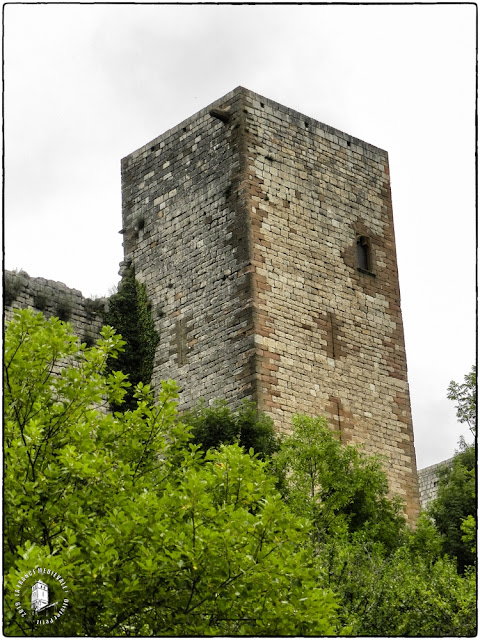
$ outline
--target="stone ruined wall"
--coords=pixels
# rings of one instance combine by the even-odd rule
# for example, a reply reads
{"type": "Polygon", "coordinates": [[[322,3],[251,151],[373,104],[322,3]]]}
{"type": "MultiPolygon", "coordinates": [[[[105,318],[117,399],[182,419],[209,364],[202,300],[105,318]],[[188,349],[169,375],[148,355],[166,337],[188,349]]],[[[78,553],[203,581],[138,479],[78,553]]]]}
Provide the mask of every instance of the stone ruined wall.
{"type": "Polygon", "coordinates": [[[420,503],[421,509],[425,509],[431,501],[432,501],[437,497],[438,485],[438,473],[444,466],[451,466],[453,458],[449,459],[417,471],[418,475],[420,499],[420,503]]]}
{"type": "Polygon", "coordinates": [[[244,91],[246,166],[254,273],[254,294],[257,395],[260,408],[270,414],[281,431],[288,432],[292,414],[325,415],[343,442],[363,443],[366,453],[386,455],[391,490],[406,500],[408,514],[414,519],[418,511],[418,488],[397,268],[387,153],[255,94],[244,91]],[[358,262],[357,243],[360,239],[364,259],[358,262]]]}
{"type": "Polygon", "coordinates": [[[80,291],[69,288],[63,283],[44,279],[31,277],[23,271],[17,272],[5,271],[3,295],[4,301],[4,317],[6,322],[12,319],[14,308],[32,308],[43,313],[48,318],[55,316],[72,324],[75,335],[90,346],[97,337],[103,325],[103,321],[100,311],[105,308],[106,300],[93,300],[83,297],[80,291]]]}
{"type": "Polygon", "coordinates": [[[176,380],[181,387],[181,408],[190,408],[201,398],[210,399],[223,396],[234,407],[244,398],[254,398],[254,348],[250,254],[245,187],[242,182],[245,161],[239,124],[242,116],[242,94],[234,93],[205,109],[122,160],[123,223],[125,266],[133,264],[137,279],[145,284],[160,342],[157,347],[152,381],[169,378],[176,380]],[[210,111],[227,101],[230,110],[211,115],[210,111]]]}

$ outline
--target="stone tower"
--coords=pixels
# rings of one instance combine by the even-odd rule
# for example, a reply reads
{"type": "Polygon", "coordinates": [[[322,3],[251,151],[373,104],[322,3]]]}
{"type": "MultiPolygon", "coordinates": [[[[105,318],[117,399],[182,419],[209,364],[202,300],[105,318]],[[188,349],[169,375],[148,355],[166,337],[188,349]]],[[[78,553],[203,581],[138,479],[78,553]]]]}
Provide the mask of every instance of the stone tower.
{"type": "Polygon", "coordinates": [[[226,398],[233,407],[244,398],[252,399],[274,419],[278,431],[288,433],[292,414],[325,415],[342,442],[364,443],[365,452],[385,455],[391,490],[406,499],[408,516],[414,519],[418,511],[418,488],[395,247],[387,152],[239,87],[122,160],[124,268],[133,264],[137,278],[146,285],[160,339],[156,354],[153,379],[174,378],[182,388],[180,408],[189,408],[200,399],[226,398]]]}

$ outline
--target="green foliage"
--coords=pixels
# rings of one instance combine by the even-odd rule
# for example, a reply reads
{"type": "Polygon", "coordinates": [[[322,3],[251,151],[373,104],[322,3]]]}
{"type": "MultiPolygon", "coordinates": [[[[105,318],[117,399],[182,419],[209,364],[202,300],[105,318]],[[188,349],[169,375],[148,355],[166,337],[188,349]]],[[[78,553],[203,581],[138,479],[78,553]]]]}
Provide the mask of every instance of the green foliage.
{"type": "Polygon", "coordinates": [[[202,447],[205,451],[211,448],[217,448],[222,444],[230,444],[237,443],[247,451],[252,448],[260,459],[265,459],[279,449],[280,442],[275,433],[273,422],[269,417],[257,411],[255,403],[244,401],[237,411],[232,411],[224,400],[216,400],[211,406],[207,406],[202,402],[193,410],[184,414],[181,419],[191,427],[191,432],[194,442],[202,447]]]}
{"type": "Polygon", "coordinates": [[[472,553],[476,558],[476,520],[472,515],[468,515],[467,517],[463,519],[461,523],[462,537],[462,541],[466,544],[470,546],[472,553]]]}
{"type": "Polygon", "coordinates": [[[464,384],[459,384],[454,381],[451,381],[447,391],[447,396],[449,399],[457,402],[456,408],[457,412],[457,417],[460,423],[467,423],[472,433],[475,434],[476,430],[476,408],[477,404],[476,381],[476,366],[472,366],[471,372],[464,376],[464,384]]]}
{"type": "Polygon", "coordinates": [[[400,501],[388,499],[388,482],[379,458],[364,456],[358,447],[352,445],[342,446],[323,418],[311,418],[304,415],[298,415],[293,418],[293,434],[282,443],[281,450],[275,455],[274,464],[277,473],[283,480],[283,491],[285,499],[294,512],[308,517],[313,522],[317,545],[330,535],[351,534],[362,531],[367,534],[371,540],[380,541],[389,549],[398,545],[405,528],[405,522],[400,501]]]}
{"type": "Polygon", "coordinates": [[[30,616],[23,618],[16,612],[14,590],[19,576],[36,567],[46,567],[61,574],[69,588],[70,606],[54,624],[56,636],[331,635],[338,631],[335,600],[330,589],[319,586],[307,546],[309,526],[306,520],[293,515],[275,490],[274,482],[253,452],[246,454],[235,444],[204,454],[189,442],[188,428],[177,420],[175,383],[163,382],[156,405],[147,385],[137,385],[135,409],[113,414],[105,410],[109,403],[120,404],[128,384],[123,374],[106,370],[107,359],[118,356],[123,343],[110,327],[104,327],[95,347],[80,346],[67,324],[22,309],[6,329],[4,362],[5,460],[4,495],[4,563],[5,577],[4,628],[5,635],[51,636],[52,626],[36,626],[30,616]],[[53,373],[60,362],[63,366],[60,373],[53,373]]]}
{"type": "Polygon", "coordinates": [[[388,484],[379,459],[365,456],[358,447],[341,445],[323,418],[296,416],[293,421],[293,435],[283,442],[280,451],[274,457],[274,467],[283,478],[283,490],[286,501],[295,513],[305,515],[312,523],[310,546],[319,586],[333,590],[339,599],[339,615],[343,628],[358,636],[385,636],[476,635],[476,587],[474,574],[458,575],[454,561],[442,557],[442,539],[429,517],[425,514],[418,520],[416,531],[410,532],[402,515],[400,502],[388,498],[388,484]]]}
{"type": "MultiPolygon", "coordinates": [[[[476,446],[466,444],[465,440],[460,438],[460,451],[455,454],[451,465],[447,465],[438,472],[438,488],[437,497],[429,506],[428,511],[433,518],[438,531],[441,535],[443,552],[456,559],[458,569],[461,573],[476,563],[476,446]]],[[[467,423],[472,433],[476,435],[476,367],[473,365],[471,372],[464,377],[464,384],[459,384],[453,381],[449,384],[447,397],[456,402],[457,417],[460,423],[467,423]]]]}
{"type": "Polygon", "coordinates": [[[441,558],[443,554],[442,549],[442,539],[431,518],[426,512],[421,512],[413,531],[410,531],[407,542],[408,547],[414,556],[422,557],[427,562],[433,563],[441,558]]]}
{"type": "Polygon", "coordinates": [[[438,489],[437,498],[429,505],[429,510],[442,537],[442,546],[443,552],[457,559],[458,570],[463,572],[466,567],[475,563],[475,556],[470,539],[464,540],[465,533],[462,529],[462,523],[469,518],[468,528],[472,526],[471,522],[473,519],[476,527],[476,464],[475,447],[462,443],[462,450],[454,456],[451,466],[445,466],[439,473],[438,489]]]}
{"type": "Polygon", "coordinates": [[[108,309],[104,317],[105,322],[121,334],[126,344],[123,352],[119,354],[116,360],[108,359],[108,371],[119,369],[127,374],[132,386],[126,395],[123,405],[113,404],[111,409],[116,411],[135,408],[134,388],[138,383],[149,384],[152,376],[155,352],[159,337],[155,329],[150,306],[147,299],[145,286],[136,280],[134,270],[131,268],[120,284],[118,292],[110,297],[108,301],[108,309]]]}
{"type": "MultiPolygon", "coordinates": [[[[163,382],[155,404],[149,386],[139,383],[134,392],[135,406],[124,412],[108,413],[108,405],[120,406],[130,385],[123,374],[106,365],[117,361],[125,342],[106,326],[94,346],[80,345],[67,324],[23,309],[6,329],[4,367],[4,562],[5,578],[4,631],[5,635],[52,636],[52,626],[35,625],[31,614],[22,619],[15,608],[18,577],[39,566],[60,573],[69,588],[69,609],[53,624],[57,636],[320,636],[351,633],[364,636],[474,636],[476,632],[476,587],[474,566],[459,574],[454,559],[443,557],[446,534],[439,532],[426,513],[421,516],[413,533],[406,528],[398,503],[388,500],[386,479],[379,460],[364,456],[358,447],[341,446],[322,418],[294,418],[294,433],[269,460],[267,445],[257,446],[265,461],[251,449],[245,454],[247,437],[262,442],[260,424],[265,426],[265,442],[269,443],[269,423],[250,405],[232,413],[224,403],[196,409],[198,433],[213,434],[212,445],[204,452],[192,440],[189,427],[177,415],[175,383],[163,382]],[[275,487],[279,476],[282,482],[283,499],[275,487]],[[230,444],[219,444],[227,431],[230,444]]],[[[471,552],[476,524],[474,514],[465,509],[461,492],[474,496],[474,449],[465,448],[441,481],[440,493],[452,497],[444,511],[458,509],[460,542],[471,552]]]]}
{"type": "Polygon", "coordinates": [[[403,545],[387,556],[382,546],[356,537],[348,543],[340,539],[331,539],[317,559],[321,583],[336,590],[341,600],[339,611],[343,623],[351,627],[353,636],[405,636],[461,636],[476,636],[476,590],[475,577],[472,573],[464,577],[457,575],[455,563],[448,559],[435,559],[427,553],[415,553],[409,544],[403,545]]]}

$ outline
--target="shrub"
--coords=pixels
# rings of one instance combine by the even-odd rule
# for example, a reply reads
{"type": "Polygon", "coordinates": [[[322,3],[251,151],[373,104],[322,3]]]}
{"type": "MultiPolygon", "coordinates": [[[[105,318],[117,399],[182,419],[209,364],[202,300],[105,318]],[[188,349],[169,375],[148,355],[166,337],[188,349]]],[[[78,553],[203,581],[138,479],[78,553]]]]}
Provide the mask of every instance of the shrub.
{"type": "Polygon", "coordinates": [[[195,443],[201,446],[205,450],[218,448],[222,444],[232,444],[236,442],[248,452],[252,447],[260,459],[265,459],[279,449],[280,441],[275,432],[273,422],[268,416],[258,411],[255,403],[244,401],[238,409],[234,411],[230,409],[225,400],[217,400],[209,407],[203,401],[195,408],[182,416],[182,420],[191,427],[191,432],[195,443]]]}
{"type": "Polygon", "coordinates": [[[159,339],[152,316],[151,307],[147,298],[145,285],[138,282],[135,277],[134,269],[130,268],[118,287],[118,291],[108,299],[107,310],[104,315],[104,322],[114,328],[122,337],[126,344],[123,352],[115,360],[110,358],[108,362],[109,371],[120,370],[127,375],[132,386],[129,389],[123,405],[111,406],[115,410],[124,410],[135,406],[136,402],[133,396],[135,386],[140,382],[146,384],[150,383],[153,371],[155,352],[159,339]]]}

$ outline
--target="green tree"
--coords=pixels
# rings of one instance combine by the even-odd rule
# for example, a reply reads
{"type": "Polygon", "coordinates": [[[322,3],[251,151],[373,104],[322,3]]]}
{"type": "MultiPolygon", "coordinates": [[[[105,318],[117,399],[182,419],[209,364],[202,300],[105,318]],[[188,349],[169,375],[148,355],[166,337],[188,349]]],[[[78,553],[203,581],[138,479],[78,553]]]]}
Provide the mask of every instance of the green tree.
{"type": "MultiPolygon", "coordinates": [[[[442,548],[444,553],[456,558],[458,570],[463,573],[467,567],[475,564],[476,556],[475,534],[476,530],[476,446],[467,444],[462,436],[459,444],[460,448],[453,458],[451,465],[447,465],[440,470],[438,476],[438,491],[436,499],[429,506],[428,511],[433,518],[436,526],[442,537],[442,548]]],[[[457,418],[460,423],[467,423],[473,435],[476,435],[476,406],[477,402],[476,385],[476,368],[474,365],[471,370],[464,378],[463,385],[451,380],[446,397],[456,402],[457,418]]]]}
{"type": "Polygon", "coordinates": [[[401,503],[398,499],[389,499],[387,478],[379,458],[364,455],[359,447],[351,445],[342,446],[324,418],[313,418],[303,415],[293,416],[293,434],[283,442],[280,450],[274,457],[274,467],[283,487],[283,493],[286,501],[294,512],[308,517],[313,522],[316,539],[320,544],[327,536],[363,531],[372,540],[379,541],[391,549],[398,545],[406,526],[401,503]]]}
{"type": "Polygon", "coordinates": [[[15,609],[17,578],[40,566],[60,573],[69,587],[70,605],[54,626],[56,636],[204,635],[331,635],[338,630],[335,600],[330,589],[319,587],[307,544],[309,529],[307,520],[293,515],[275,490],[273,481],[253,452],[245,453],[235,444],[204,454],[189,442],[189,431],[177,418],[175,384],[163,382],[156,404],[147,385],[138,384],[135,393],[136,407],[123,413],[109,413],[108,404],[121,402],[128,384],[123,373],[106,371],[107,359],[116,357],[123,343],[110,327],[104,327],[95,347],[79,345],[69,325],[23,309],[6,328],[4,365],[5,459],[4,494],[4,560],[5,578],[4,629],[5,635],[51,636],[53,627],[36,625],[30,614],[22,618],[15,609]]]}
{"type": "Polygon", "coordinates": [[[473,636],[476,631],[476,588],[474,572],[467,572],[464,577],[457,574],[455,561],[442,557],[442,539],[428,515],[422,515],[413,531],[406,526],[399,501],[389,499],[387,481],[380,459],[366,456],[359,447],[341,444],[323,418],[296,416],[293,420],[293,435],[284,441],[280,450],[273,458],[275,468],[282,479],[285,499],[294,512],[306,516],[312,523],[310,547],[319,585],[336,593],[339,600],[339,615],[343,628],[358,636],[473,636]]]}
{"type": "Polygon", "coordinates": [[[454,561],[447,558],[434,558],[427,552],[415,552],[407,542],[388,555],[382,545],[355,536],[350,541],[330,539],[323,551],[317,558],[320,583],[336,591],[340,599],[340,614],[343,624],[348,625],[355,636],[391,637],[420,636],[428,637],[449,636],[467,637],[476,635],[476,587],[474,574],[458,575],[454,561]]]}
{"type": "Polygon", "coordinates": [[[465,519],[462,520],[461,527],[462,533],[465,535],[462,535],[462,540],[465,544],[470,545],[470,548],[476,559],[476,527],[476,520],[472,515],[468,515],[465,519]]]}
{"type": "Polygon", "coordinates": [[[437,497],[429,507],[429,512],[433,518],[436,526],[442,537],[442,546],[444,553],[456,558],[459,572],[463,572],[467,566],[473,565],[476,559],[476,555],[471,538],[464,539],[466,534],[464,528],[476,527],[476,514],[477,510],[476,497],[476,463],[475,446],[460,442],[461,449],[454,457],[451,465],[447,465],[439,471],[438,490],[437,497]],[[467,524],[463,523],[468,520],[467,524]]]}
{"type": "Polygon", "coordinates": [[[236,411],[231,410],[224,400],[217,400],[208,407],[203,401],[191,411],[182,415],[182,420],[191,427],[191,432],[194,442],[202,447],[205,451],[211,448],[217,448],[222,444],[230,444],[237,443],[248,452],[252,447],[260,459],[265,459],[279,449],[280,441],[275,432],[273,422],[268,416],[258,411],[257,406],[253,402],[244,401],[236,411]]]}
{"type": "Polygon", "coordinates": [[[108,309],[104,316],[105,323],[113,328],[124,340],[123,350],[116,354],[115,358],[109,357],[107,364],[108,371],[120,370],[127,375],[131,385],[121,403],[113,402],[111,408],[115,411],[136,408],[136,401],[134,397],[135,388],[138,383],[149,384],[153,373],[155,350],[159,340],[159,336],[155,329],[150,305],[147,299],[145,285],[138,282],[135,277],[135,269],[131,268],[122,280],[117,293],[113,294],[108,300],[108,309]]]}
{"type": "Polygon", "coordinates": [[[477,404],[476,381],[476,366],[472,366],[472,370],[468,374],[464,376],[464,384],[459,384],[454,381],[450,382],[447,392],[447,398],[456,402],[457,417],[460,423],[467,423],[473,435],[476,433],[476,410],[477,404]]]}

